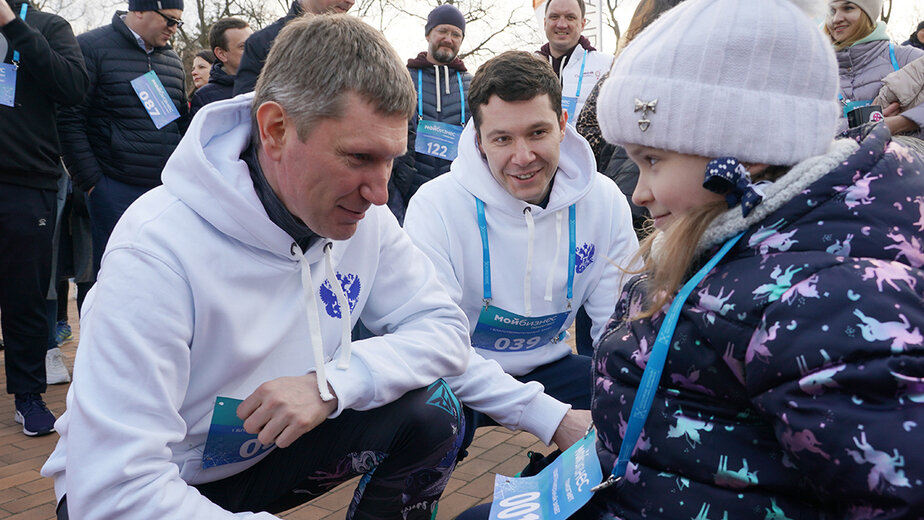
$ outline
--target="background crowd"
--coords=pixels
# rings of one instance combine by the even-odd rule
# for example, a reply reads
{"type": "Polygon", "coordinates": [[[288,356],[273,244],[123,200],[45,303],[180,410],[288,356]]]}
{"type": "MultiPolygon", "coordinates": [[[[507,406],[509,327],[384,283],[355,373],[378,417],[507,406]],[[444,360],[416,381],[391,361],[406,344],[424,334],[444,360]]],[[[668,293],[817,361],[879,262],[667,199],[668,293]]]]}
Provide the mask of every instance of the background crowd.
{"type": "MultiPolygon", "coordinates": [[[[531,53],[550,69],[560,100],[558,139],[550,176],[558,175],[556,197],[573,188],[573,199],[557,199],[490,183],[496,157],[480,135],[493,91],[476,81],[459,56],[466,37],[466,16],[449,3],[432,10],[422,31],[427,48],[406,62],[416,102],[406,126],[407,148],[395,158],[387,186],[387,208],[438,270],[435,276],[466,314],[477,339],[479,315],[489,307],[489,289],[469,280],[481,273],[478,222],[456,235],[454,219],[477,206],[452,206],[470,193],[488,207],[488,221],[496,233],[503,221],[495,207],[533,205],[567,219],[568,206],[582,204],[596,236],[582,240],[606,255],[580,280],[572,302],[573,282],[535,275],[548,303],[553,287],[568,287],[568,307],[561,330],[574,326],[576,353],[549,337],[530,359],[472,351],[470,365],[493,381],[472,383],[472,368],[446,380],[460,400],[468,427],[455,449],[464,453],[476,426],[492,424],[527,430],[565,450],[594,417],[605,471],[616,463],[634,398],[667,309],[688,277],[728,239],[743,232],[742,242],[683,308],[677,334],[685,341],[707,346],[706,353],[672,357],[667,365],[673,385],[655,406],[623,484],[597,496],[584,511],[585,517],[634,516],[659,506],[663,517],[694,516],[710,503],[731,513],[825,511],[851,519],[875,510],[909,518],[921,486],[897,422],[878,418],[883,410],[917,418],[921,373],[924,203],[919,152],[924,154],[924,20],[903,44],[891,41],[881,20],[882,0],[828,0],[821,28],[786,0],[748,9],[728,0],[642,0],[615,56],[598,51],[584,35],[586,9],[582,0],[549,0],[544,11],[545,45],[531,53]],[[732,155],[736,196],[701,186],[655,181],[652,172],[720,168],[710,160],[732,155]],[[472,389],[502,388],[520,404],[507,407],[472,389]],[[869,473],[839,471],[829,462],[835,458],[873,465],[869,473]],[[746,32],[753,17],[781,32],[776,38],[746,32]],[[650,445],[679,437],[690,449],[647,450],[650,445]],[[881,403],[877,412],[857,412],[843,398],[881,403]],[[761,497],[737,502],[729,492],[749,486],[761,497]],[[687,455],[698,448],[708,453],[708,464],[688,464],[687,455]],[[853,395],[829,391],[847,383],[870,385],[853,395]],[[671,31],[688,31],[695,45],[671,41],[671,31]],[[571,187],[570,167],[590,176],[571,187]],[[626,282],[615,264],[644,277],[626,282]],[[455,136],[447,142],[435,134],[432,123],[455,136]],[[456,245],[465,243],[474,257],[466,263],[456,245]],[[869,350],[872,340],[891,345],[884,353],[869,350]],[[828,329],[847,332],[847,339],[826,339],[828,329]],[[733,460],[738,473],[725,470],[721,458],[733,460]],[[624,221],[626,227],[604,232],[606,224],[624,221]],[[836,308],[852,312],[826,322],[836,308]],[[731,44],[712,37],[720,27],[731,44]],[[656,507],[655,494],[673,497],[656,507]],[[823,407],[823,420],[807,411],[823,407]]],[[[183,23],[183,0],[132,0],[105,25],[75,37],[67,21],[21,0],[0,0],[0,210],[0,318],[7,382],[25,436],[54,433],[56,417],[41,398],[47,386],[72,380],[59,346],[70,339],[66,302],[71,280],[76,281],[78,308],[106,265],[103,254],[119,220],[135,201],[163,183],[164,166],[208,105],[257,90],[262,70],[281,31],[304,14],[347,13],[353,0],[293,0],[288,14],[255,33],[244,19],[217,19],[188,71],[169,43],[183,23]]],[[[523,236],[553,237],[557,228],[527,216],[506,228],[510,251],[523,236]]],[[[270,217],[307,251],[313,235],[298,238],[305,223],[279,224],[261,195],[270,217]]],[[[474,77],[506,76],[494,70],[520,58],[503,55],[478,68],[474,77]]],[[[494,248],[496,270],[534,264],[494,248]]],[[[354,342],[383,333],[381,326],[358,322],[351,332],[354,342]]],[[[505,309],[532,316],[529,289],[505,309]]],[[[593,249],[571,255],[593,264],[593,249]]]]}

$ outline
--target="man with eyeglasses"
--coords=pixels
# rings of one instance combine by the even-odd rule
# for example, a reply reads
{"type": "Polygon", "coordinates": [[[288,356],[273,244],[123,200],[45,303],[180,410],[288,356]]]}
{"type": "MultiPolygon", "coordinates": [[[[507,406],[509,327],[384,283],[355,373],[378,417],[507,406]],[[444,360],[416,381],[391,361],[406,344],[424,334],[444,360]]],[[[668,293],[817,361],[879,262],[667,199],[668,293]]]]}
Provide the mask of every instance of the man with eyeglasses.
{"type": "Polygon", "coordinates": [[[429,13],[425,27],[427,50],[408,60],[407,67],[417,91],[417,110],[409,125],[408,138],[408,153],[395,162],[390,189],[389,206],[401,222],[410,198],[422,184],[449,171],[450,165],[455,156],[456,143],[463,127],[471,116],[465,99],[472,76],[458,55],[465,33],[466,22],[463,14],[452,4],[444,4],[435,8],[429,13]]]}
{"type": "Polygon", "coordinates": [[[85,60],[90,80],[87,98],[80,105],[60,109],[58,124],[64,160],[76,186],[88,194],[93,240],[94,272],[98,271],[105,246],[116,223],[130,204],[147,191],[161,184],[161,171],[179,141],[188,123],[188,105],[183,64],[168,42],[182,25],[183,0],[128,0],[128,12],[117,11],[110,24],[77,36],[85,60]]]}

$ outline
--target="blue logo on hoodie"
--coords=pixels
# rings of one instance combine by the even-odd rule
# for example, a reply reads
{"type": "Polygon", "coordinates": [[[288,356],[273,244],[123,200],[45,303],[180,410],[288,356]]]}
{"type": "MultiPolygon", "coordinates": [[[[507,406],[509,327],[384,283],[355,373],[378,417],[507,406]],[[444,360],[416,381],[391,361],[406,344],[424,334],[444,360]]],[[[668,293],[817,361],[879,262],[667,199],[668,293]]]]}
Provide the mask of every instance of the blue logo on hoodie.
{"type": "Polygon", "coordinates": [[[586,243],[575,252],[576,259],[575,264],[575,270],[578,275],[582,273],[595,261],[595,245],[586,243]]]}
{"type": "MultiPolygon", "coordinates": [[[[361,284],[358,276],[349,273],[345,276],[338,272],[336,275],[339,282],[347,299],[351,313],[357,304],[361,289],[361,284]]],[[[321,299],[325,304],[326,313],[333,318],[341,318],[341,313],[340,306],[329,280],[325,280],[318,291],[321,299]]]]}

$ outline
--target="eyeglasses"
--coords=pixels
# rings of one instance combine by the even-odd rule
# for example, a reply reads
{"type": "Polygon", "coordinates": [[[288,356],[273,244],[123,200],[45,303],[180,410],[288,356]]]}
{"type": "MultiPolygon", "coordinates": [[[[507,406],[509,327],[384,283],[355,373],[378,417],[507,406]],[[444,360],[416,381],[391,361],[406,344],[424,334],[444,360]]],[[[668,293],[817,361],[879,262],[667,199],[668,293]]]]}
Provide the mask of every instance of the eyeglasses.
{"type": "Polygon", "coordinates": [[[166,20],[167,27],[171,27],[176,26],[180,29],[183,25],[185,23],[181,20],[170,17],[157,10],[153,11],[158,14],[166,20]]]}

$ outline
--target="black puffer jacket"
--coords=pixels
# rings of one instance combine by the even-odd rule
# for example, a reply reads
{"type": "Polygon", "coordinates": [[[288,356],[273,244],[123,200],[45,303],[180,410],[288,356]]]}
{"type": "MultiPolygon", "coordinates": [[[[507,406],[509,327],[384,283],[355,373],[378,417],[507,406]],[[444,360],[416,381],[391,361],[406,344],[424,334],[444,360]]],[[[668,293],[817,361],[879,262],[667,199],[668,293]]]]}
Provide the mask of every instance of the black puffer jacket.
{"type": "Polygon", "coordinates": [[[77,39],[84,56],[90,83],[86,100],[79,105],[59,111],[58,127],[65,162],[77,186],[86,192],[104,175],[127,184],[151,187],[161,184],[160,177],[164,165],[178,143],[188,122],[188,103],[184,85],[185,75],[181,60],[169,45],[157,47],[149,54],[143,51],[122,18],[125,12],[116,12],[110,24],[80,35],[77,39]],[[181,117],[158,130],[131,86],[131,81],[151,70],[155,71],[181,117]]]}
{"type": "Polygon", "coordinates": [[[0,38],[5,39],[7,52],[0,59],[5,63],[11,63],[14,50],[20,52],[14,107],[0,106],[0,141],[4,150],[0,155],[0,182],[41,189],[55,190],[60,172],[59,161],[60,149],[55,120],[56,104],[71,105],[83,100],[87,87],[87,75],[81,53],[70,26],[63,18],[28,7],[25,22],[19,17],[23,0],[9,2],[17,18],[0,29],[0,38]]]}
{"type": "Polygon", "coordinates": [[[203,106],[216,101],[232,98],[233,94],[233,89],[235,80],[235,76],[226,73],[223,68],[223,63],[217,61],[211,68],[208,83],[199,89],[193,94],[190,105],[190,120],[203,106]]]}
{"type": "Polygon", "coordinates": [[[250,92],[254,90],[260,73],[264,65],[273,42],[284,26],[290,21],[304,13],[299,0],[293,0],[288,13],[283,17],[278,19],[270,25],[250,35],[245,42],[245,49],[235,78],[233,95],[250,92]]]}
{"type": "MultiPolygon", "coordinates": [[[[463,98],[467,97],[471,77],[462,61],[457,58],[447,65],[435,66],[426,59],[426,53],[422,52],[415,58],[408,60],[408,69],[416,89],[418,85],[418,71],[421,75],[423,119],[430,121],[436,121],[460,126],[470,119],[470,110],[466,99],[464,106],[465,115],[463,119],[463,98]],[[459,77],[461,77],[462,92],[459,88],[459,77]],[[440,93],[437,93],[437,80],[439,84],[440,93]]],[[[419,115],[415,115],[409,123],[408,145],[410,152],[414,154],[414,161],[397,161],[394,176],[398,179],[407,179],[410,184],[406,189],[401,189],[405,204],[423,183],[449,171],[451,161],[413,151],[415,144],[419,115]],[[396,171],[412,163],[413,171],[396,171]]]]}

